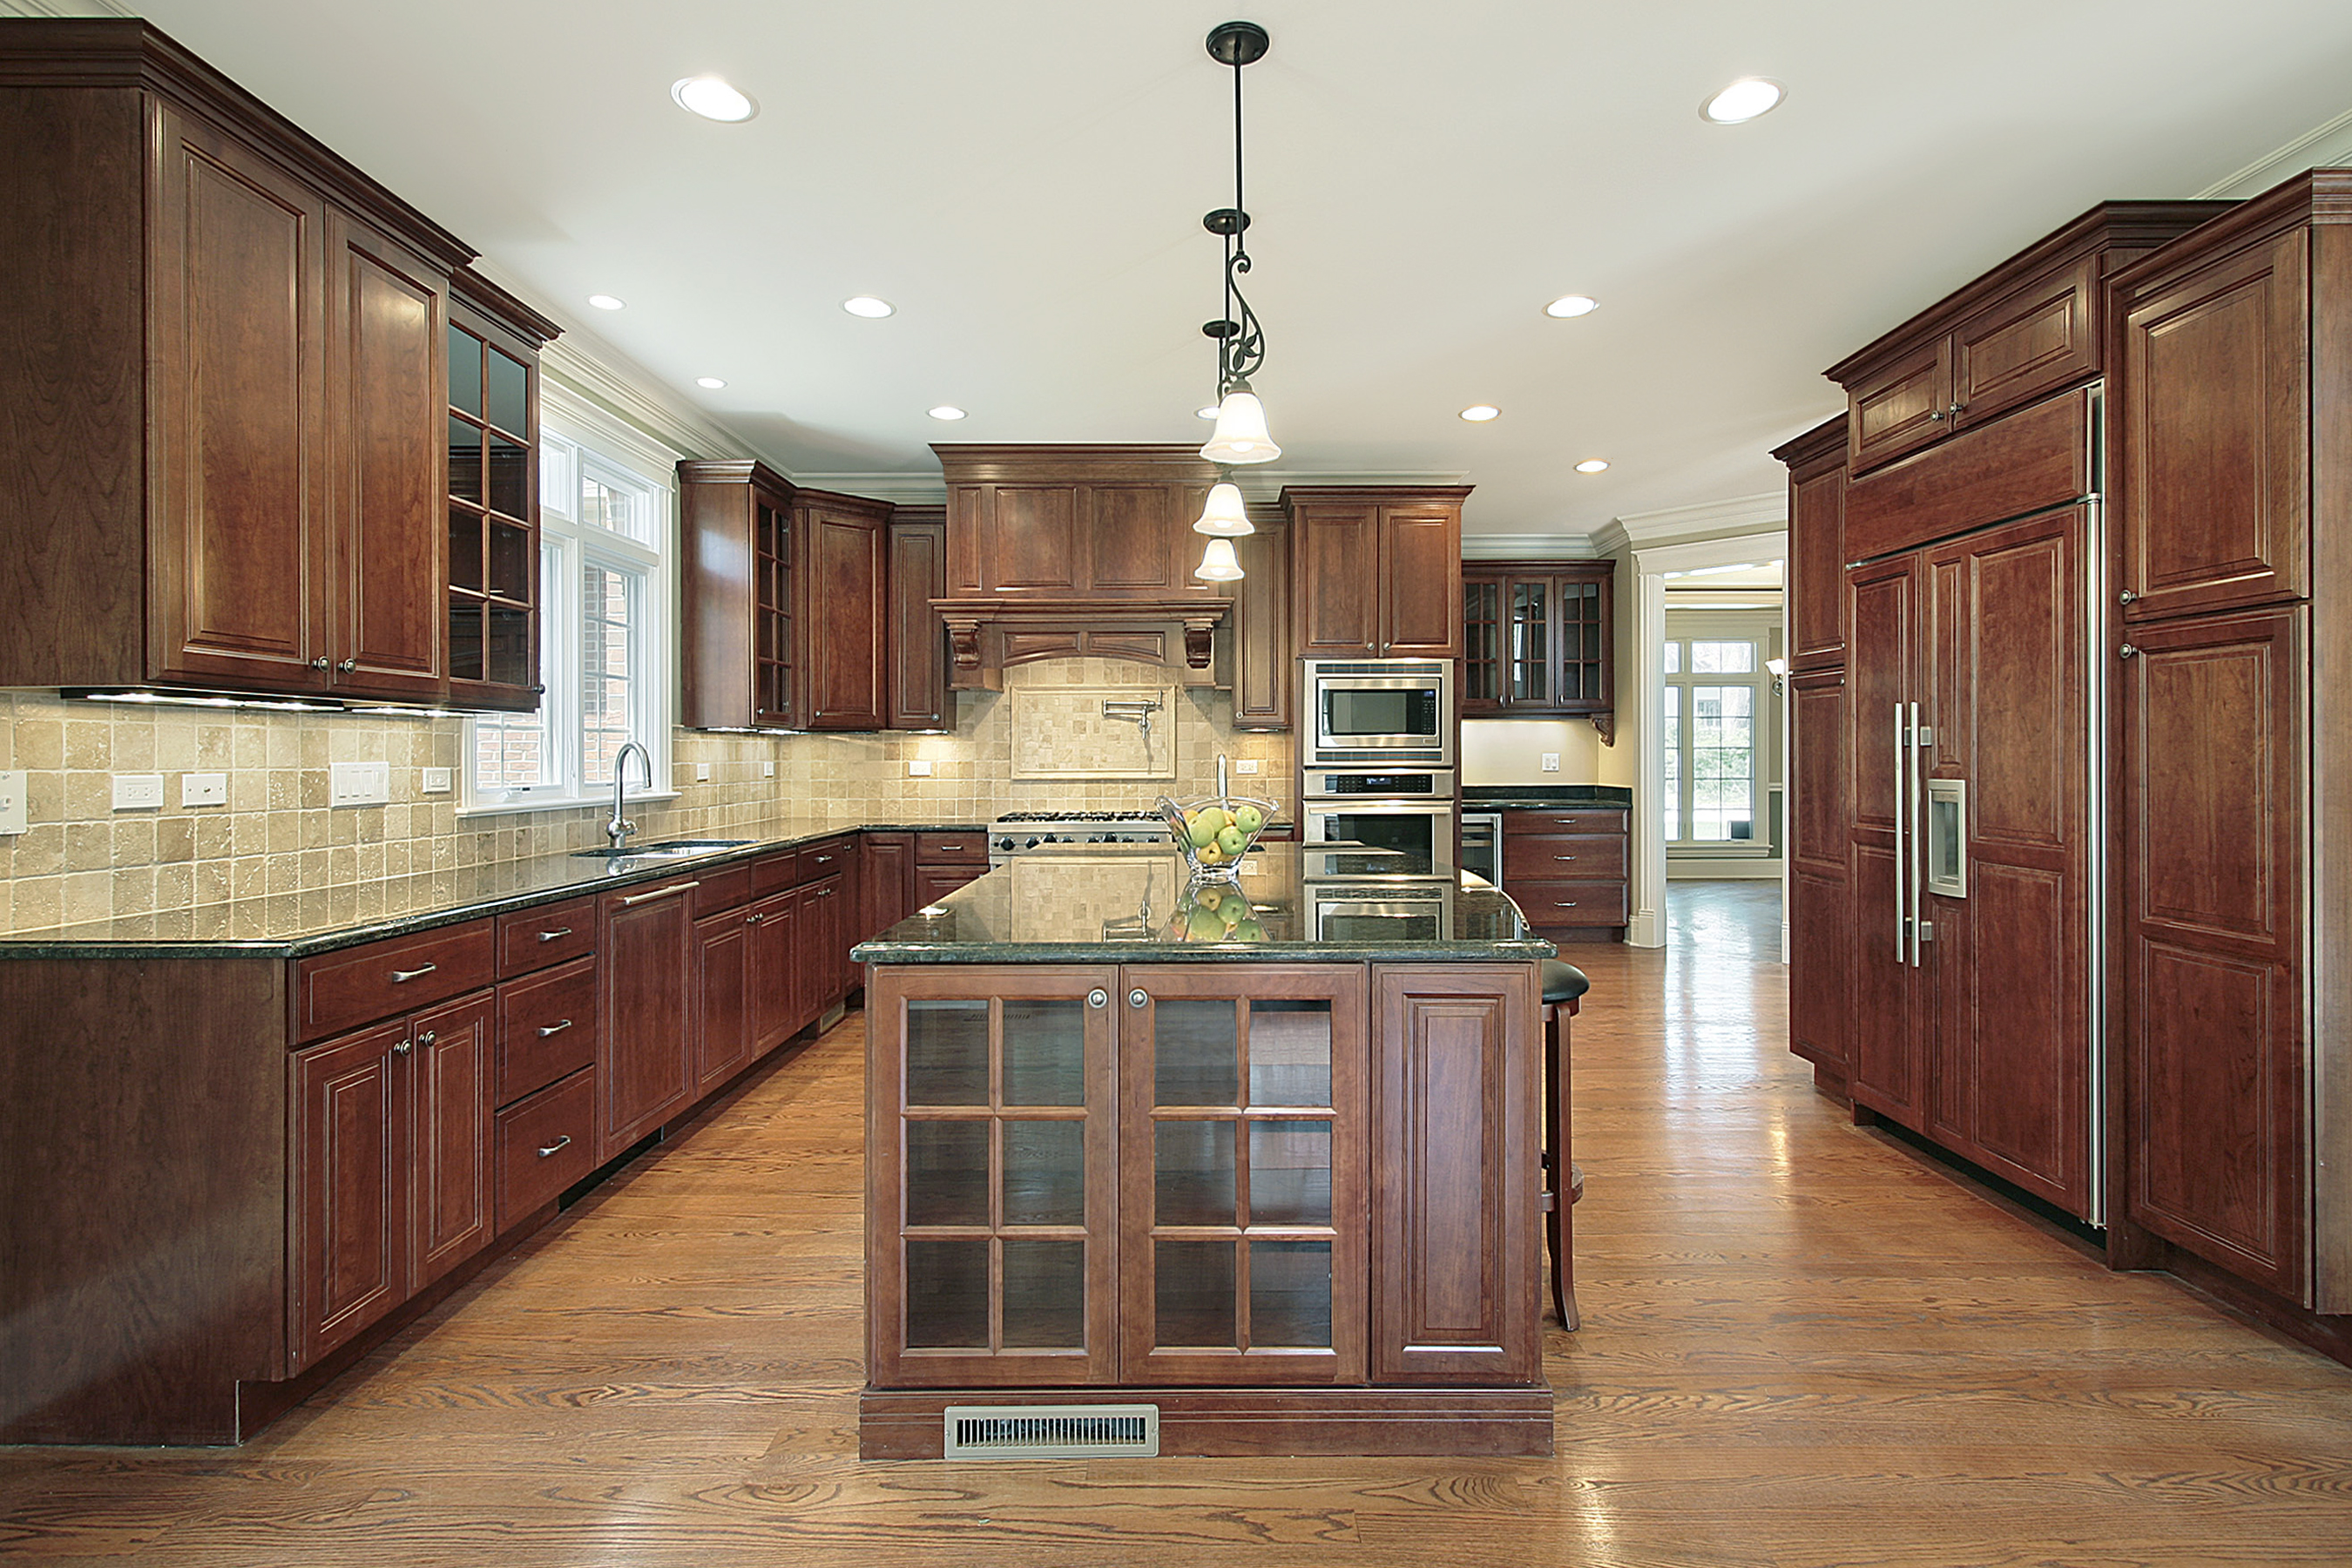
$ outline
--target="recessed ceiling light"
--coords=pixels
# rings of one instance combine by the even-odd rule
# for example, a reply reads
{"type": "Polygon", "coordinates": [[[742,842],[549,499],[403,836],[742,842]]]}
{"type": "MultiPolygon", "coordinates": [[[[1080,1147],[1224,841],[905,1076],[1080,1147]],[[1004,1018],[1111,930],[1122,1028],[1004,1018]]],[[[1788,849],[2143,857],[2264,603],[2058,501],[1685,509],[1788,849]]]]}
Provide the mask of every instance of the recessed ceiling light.
{"type": "Polygon", "coordinates": [[[606,310],[618,310],[625,308],[625,301],[615,296],[599,293],[587,297],[587,302],[595,308],[606,310]]]}
{"type": "Polygon", "coordinates": [[[1760,78],[1748,78],[1735,81],[1705,101],[1699,110],[1703,119],[1717,124],[1737,124],[1756,119],[1780,104],[1786,90],[1779,82],[1760,78]]]}
{"type": "Polygon", "coordinates": [[[1196,416],[1202,419],[1213,421],[1218,417],[1219,408],[1215,405],[1208,405],[1196,410],[1196,416]]]}
{"type": "Polygon", "coordinates": [[[1464,420],[1471,422],[1485,422],[1493,420],[1499,416],[1500,409],[1494,405],[1482,404],[1470,406],[1462,410],[1459,416],[1464,420]]]}
{"type": "Polygon", "coordinates": [[[1545,312],[1548,316],[1563,319],[1581,316],[1597,309],[1597,300],[1588,296],[1570,294],[1554,300],[1545,306],[1545,312]]]}
{"type": "Polygon", "coordinates": [[[708,390],[717,390],[724,388],[728,384],[721,378],[711,376],[703,376],[697,379],[697,385],[708,390]]]}
{"type": "Polygon", "coordinates": [[[751,118],[758,111],[754,100],[717,76],[703,76],[682,79],[672,85],[671,97],[683,108],[705,119],[724,122],[739,122],[751,118]]]}
{"type": "Polygon", "coordinates": [[[1577,472],[1588,474],[1599,473],[1605,470],[1611,466],[1605,459],[1591,458],[1579,462],[1574,466],[1577,472]]]}
{"type": "Polygon", "coordinates": [[[963,419],[968,416],[964,409],[953,405],[942,405],[928,409],[929,416],[936,419],[950,421],[963,419]]]}
{"type": "Polygon", "coordinates": [[[877,319],[887,317],[894,313],[894,306],[877,297],[860,295],[843,301],[843,308],[850,313],[863,318],[877,319]]]}

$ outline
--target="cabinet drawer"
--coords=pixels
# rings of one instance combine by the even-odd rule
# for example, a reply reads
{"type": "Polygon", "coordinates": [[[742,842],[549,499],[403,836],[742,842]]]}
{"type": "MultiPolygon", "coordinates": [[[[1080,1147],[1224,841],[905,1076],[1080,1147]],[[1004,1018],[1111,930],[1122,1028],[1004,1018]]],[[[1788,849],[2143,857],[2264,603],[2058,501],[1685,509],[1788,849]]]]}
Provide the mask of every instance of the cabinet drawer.
{"type": "Polygon", "coordinates": [[[753,868],[748,863],[713,868],[700,873],[695,896],[697,914],[705,915],[720,912],[748,903],[754,896],[753,868]]]}
{"type": "Polygon", "coordinates": [[[967,865],[986,865],[988,850],[987,836],[984,831],[976,830],[967,833],[920,833],[916,836],[916,862],[919,866],[967,865]]]}
{"type": "Polygon", "coordinates": [[[502,978],[544,968],[593,953],[595,949],[596,920],[593,896],[510,913],[498,917],[499,973],[502,978]]]}
{"type": "Polygon", "coordinates": [[[526,980],[501,984],[499,991],[499,1035],[495,1104],[506,1105],[590,1064],[594,1059],[597,1038],[597,967],[592,956],[526,980]]]}
{"type": "Polygon", "coordinates": [[[804,847],[797,854],[799,882],[806,883],[838,875],[848,867],[853,842],[846,838],[835,838],[804,847]]]}
{"type": "Polygon", "coordinates": [[[1541,929],[1572,926],[1622,926],[1628,922],[1628,884],[1622,880],[1529,880],[1513,884],[1507,890],[1532,925],[1541,929]]]}
{"type": "Polygon", "coordinates": [[[1525,834],[1623,834],[1627,827],[1627,813],[1622,808],[1549,810],[1516,809],[1503,814],[1506,837],[1516,837],[1525,834]]]}
{"type": "Polygon", "coordinates": [[[594,1069],[590,1067],[497,1114],[497,1146],[499,1174],[496,1225],[501,1232],[553,1200],[593,1171],[594,1069]]]}
{"type": "Polygon", "coordinates": [[[298,1035],[306,1042],[491,984],[496,975],[496,949],[493,921],[484,920],[403,939],[391,940],[297,962],[298,1035]]]}
{"type": "Polygon", "coordinates": [[[1505,890],[1515,890],[1520,881],[1561,879],[1623,879],[1627,873],[1627,842],[1622,835],[1506,835],[1503,849],[1503,868],[1505,890]]]}
{"type": "Polygon", "coordinates": [[[941,867],[926,867],[918,865],[914,873],[914,899],[918,909],[928,907],[987,873],[985,865],[971,866],[953,865],[941,867]]]}
{"type": "Polygon", "coordinates": [[[799,857],[797,851],[785,851],[762,857],[751,864],[752,898],[762,899],[777,891],[796,886],[800,879],[798,868],[799,857]]]}

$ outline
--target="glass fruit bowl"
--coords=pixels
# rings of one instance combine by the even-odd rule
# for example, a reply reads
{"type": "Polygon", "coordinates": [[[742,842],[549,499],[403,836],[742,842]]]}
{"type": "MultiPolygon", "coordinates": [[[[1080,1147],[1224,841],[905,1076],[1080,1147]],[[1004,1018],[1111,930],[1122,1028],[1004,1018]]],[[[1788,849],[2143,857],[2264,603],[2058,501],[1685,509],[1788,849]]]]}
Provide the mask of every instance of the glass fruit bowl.
{"type": "Polygon", "coordinates": [[[1248,942],[1267,941],[1267,934],[1255,911],[1239,888],[1212,876],[1192,884],[1180,898],[1167,929],[1167,939],[1175,942],[1248,942]]]}
{"type": "Polygon", "coordinates": [[[1276,808],[1272,801],[1231,795],[1208,797],[1182,805],[1164,795],[1156,803],[1195,881],[1212,878],[1224,880],[1237,879],[1239,863],[1263,833],[1276,808]]]}

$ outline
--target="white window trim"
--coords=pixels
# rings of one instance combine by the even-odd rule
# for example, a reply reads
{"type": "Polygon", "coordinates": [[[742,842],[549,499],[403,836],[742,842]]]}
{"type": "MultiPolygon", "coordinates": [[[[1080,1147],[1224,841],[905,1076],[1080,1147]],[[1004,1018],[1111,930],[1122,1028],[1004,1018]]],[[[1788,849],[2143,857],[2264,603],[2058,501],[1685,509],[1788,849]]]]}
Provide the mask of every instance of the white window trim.
{"type": "MultiPolygon", "coordinates": [[[[1765,774],[1771,737],[1769,730],[1770,676],[1764,664],[1772,653],[1769,627],[1759,618],[1778,613],[1695,609],[1669,611],[1664,642],[1727,641],[1751,643],[1755,649],[1754,669],[1744,673],[1694,672],[1686,667],[1667,674],[1661,656],[1660,710],[1664,690],[1671,686],[1688,692],[1694,684],[1748,686],[1751,690],[1751,824],[1764,835],[1744,841],[1667,837],[1664,840],[1668,859],[1771,859],[1769,827],[1771,784],[1765,774]]],[[[1693,705],[1685,699],[1679,708],[1684,744],[1679,752],[1686,760],[1696,723],[1693,705]]],[[[1691,802],[1685,799],[1677,826],[1689,826],[1691,802]]],[[[1663,722],[1663,711],[1653,714],[1654,721],[1663,722]]],[[[1696,793],[1696,775],[1689,780],[1696,793]]]]}
{"type": "MultiPolygon", "coordinates": [[[[632,729],[650,754],[655,788],[631,789],[629,801],[656,803],[681,797],[671,783],[677,645],[673,629],[677,595],[678,500],[675,475],[680,455],[542,376],[540,461],[545,462],[549,440],[589,450],[598,466],[611,468],[650,490],[657,547],[582,524],[541,500],[541,623],[552,646],[554,670],[576,681],[581,669],[581,570],[592,557],[646,576],[639,633],[654,658],[631,683],[632,729]]],[[[613,789],[582,781],[576,689],[565,700],[573,721],[550,727],[547,742],[558,784],[478,799],[474,781],[475,719],[467,720],[462,744],[464,789],[457,814],[460,819],[612,805],[613,789]]]]}

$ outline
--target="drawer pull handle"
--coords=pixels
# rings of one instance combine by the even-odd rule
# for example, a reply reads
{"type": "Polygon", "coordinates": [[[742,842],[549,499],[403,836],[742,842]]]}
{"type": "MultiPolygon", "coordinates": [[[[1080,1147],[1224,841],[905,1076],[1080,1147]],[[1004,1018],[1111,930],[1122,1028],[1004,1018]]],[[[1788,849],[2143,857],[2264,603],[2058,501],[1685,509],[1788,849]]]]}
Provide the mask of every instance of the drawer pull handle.
{"type": "Polygon", "coordinates": [[[415,969],[404,971],[393,971],[389,977],[393,983],[405,983],[437,971],[437,964],[428,963],[415,969]]]}
{"type": "Polygon", "coordinates": [[[819,898],[828,898],[833,897],[836,889],[829,888],[821,890],[815,895],[819,898]]]}
{"type": "Polygon", "coordinates": [[[538,1036],[543,1039],[561,1033],[573,1026],[574,1020],[567,1017],[552,1025],[541,1026],[537,1030],[538,1036]]]}
{"type": "Polygon", "coordinates": [[[965,847],[964,844],[943,844],[937,847],[940,852],[961,852],[965,847]]]}
{"type": "Polygon", "coordinates": [[[544,943],[572,934],[573,928],[565,927],[549,931],[542,931],[537,933],[537,940],[544,943]]]}
{"type": "Polygon", "coordinates": [[[544,1159],[552,1156],[572,1142],[571,1135],[561,1135],[554,1143],[539,1148],[537,1152],[538,1157],[544,1159]]]}
{"type": "Polygon", "coordinates": [[[1552,858],[1557,861],[1567,862],[1575,860],[1579,858],[1572,855],[1557,855],[1552,858]]]}
{"type": "Polygon", "coordinates": [[[1571,908],[1578,907],[1577,901],[1570,900],[1569,901],[1555,901],[1554,907],[1560,908],[1571,908]]]}
{"type": "Polygon", "coordinates": [[[620,901],[623,907],[630,907],[646,902],[669,898],[685,892],[700,885],[698,880],[677,884],[648,893],[624,897],[620,901]]]}
{"type": "Polygon", "coordinates": [[[814,857],[816,863],[820,865],[830,863],[835,858],[831,855],[821,855],[814,857]]]}

